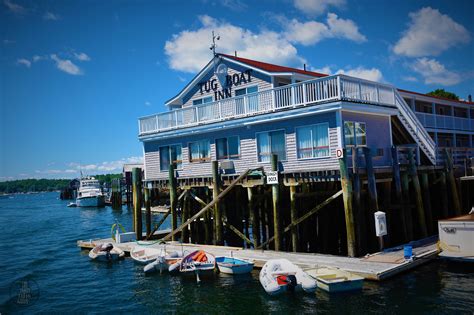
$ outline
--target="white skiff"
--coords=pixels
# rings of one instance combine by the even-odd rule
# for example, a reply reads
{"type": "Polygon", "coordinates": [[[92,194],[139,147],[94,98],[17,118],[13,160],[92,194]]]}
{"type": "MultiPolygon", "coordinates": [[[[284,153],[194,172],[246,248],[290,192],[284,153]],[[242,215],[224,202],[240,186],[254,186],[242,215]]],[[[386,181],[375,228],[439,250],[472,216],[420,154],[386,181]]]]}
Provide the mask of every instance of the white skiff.
{"type": "Polygon", "coordinates": [[[260,272],[259,278],[260,282],[267,293],[271,295],[276,295],[288,291],[293,292],[303,290],[306,292],[310,293],[315,291],[317,287],[316,281],[300,268],[286,259],[274,259],[267,261],[260,272]]]}

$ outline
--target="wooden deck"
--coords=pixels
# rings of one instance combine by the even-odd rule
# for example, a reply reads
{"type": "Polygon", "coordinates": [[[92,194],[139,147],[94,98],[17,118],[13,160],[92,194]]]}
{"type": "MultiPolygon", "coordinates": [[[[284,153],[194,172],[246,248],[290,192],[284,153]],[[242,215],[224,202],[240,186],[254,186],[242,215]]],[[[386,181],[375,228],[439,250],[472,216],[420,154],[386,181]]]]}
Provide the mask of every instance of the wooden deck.
{"type": "MultiPolygon", "coordinates": [[[[365,258],[353,258],[338,256],[321,254],[303,253],[277,252],[270,250],[258,250],[244,249],[236,247],[205,245],[185,244],[166,242],[166,249],[168,252],[184,250],[190,252],[199,249],[209,252],[216,256],[228,256],[232,254],[236,257],[255,260],[255,268],[260,268],[270,259],[285,258],[305,269],[305,268],[324,267],[335,267],[361,276],[369,280],[383,280],[427,262],[436,257],[438,253],[438,249],[435,243],[419,247],[413,249],[414,260],[403,260],[403,250],[387,253],[378,253],[371,255],[369,259],[365,258]]],[[[89,241],[77,241],[78,248],[89,249],[101,243],[109,242],[113,243],[128,253],[138,243],[132,242],[117,244],[111,238],[89,241]]],[[[149,246],[156,247],[164,246],[152,241],[149,246]]]]}

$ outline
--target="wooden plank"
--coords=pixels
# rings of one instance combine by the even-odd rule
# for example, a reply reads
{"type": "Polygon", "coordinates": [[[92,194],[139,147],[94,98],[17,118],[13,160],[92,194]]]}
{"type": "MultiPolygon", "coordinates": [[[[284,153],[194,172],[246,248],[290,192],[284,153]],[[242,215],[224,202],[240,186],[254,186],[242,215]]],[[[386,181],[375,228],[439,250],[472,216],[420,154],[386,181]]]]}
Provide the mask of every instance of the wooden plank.
{"type": "Polygon", "coordinates": [[[246,242],[249,244],[253,244],[253,242],[249,239],[235,227],[232,225],[228,223],[226,223],[226,226],[232,231],[246,242]]]}
{"type": "MultiPolygon", "coordinates": [[[[279,206],[280,202],[280,189],[279,184],[273,184],[272,187],[273,214],[274,224],[274,236],[275,240],[274,244],[275,246],[275,250],[278,251],[281,249],[282,241],[281,237],[280,222],[279,206]]],[[[272,171],[278,171],[278,157],[277,153],[272,155],[271,163],[272,171]]]]}

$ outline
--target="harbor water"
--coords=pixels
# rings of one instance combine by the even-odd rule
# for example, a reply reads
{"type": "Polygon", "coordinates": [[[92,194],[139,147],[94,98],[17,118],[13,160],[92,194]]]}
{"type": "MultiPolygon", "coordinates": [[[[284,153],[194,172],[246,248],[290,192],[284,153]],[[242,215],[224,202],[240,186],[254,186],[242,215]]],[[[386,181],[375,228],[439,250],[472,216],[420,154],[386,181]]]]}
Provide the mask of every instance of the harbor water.
{"type": "Polygon", "coordinates": [[[270,312],[279,313],[331,313],[346,314],[350,313],[439,314],[472,314],[474,307],[474,267],[464,264],[455,264],[437,260],[383,282],[365,282],[363,291],[344,294],[328,294],[319,290],[314,294],[287,294],[276,297],[269,297],[259,284],[257,269],[250,275],[236,277],[217,275],[198,284],[194,280],[166,274],[145,276],[141,265],[136,264],[129,258],[115,263],[100,263],[89,260],[87,251],[81,251],[76,245],[76,240],[109,237],[112,224],[118,220],[127,230],[131,230],[132,212],[124,207],[122,211],[115,211],[110,208],[67,208],[68,201],[58,200],[58,193],[15,195],[0,199],[0,229],[1,233],[0,250],[0,314],[49,312],[66,313],[185,313],[190,314],[203,313],[226,314],[249,313],[257,314],[270,312]]]}

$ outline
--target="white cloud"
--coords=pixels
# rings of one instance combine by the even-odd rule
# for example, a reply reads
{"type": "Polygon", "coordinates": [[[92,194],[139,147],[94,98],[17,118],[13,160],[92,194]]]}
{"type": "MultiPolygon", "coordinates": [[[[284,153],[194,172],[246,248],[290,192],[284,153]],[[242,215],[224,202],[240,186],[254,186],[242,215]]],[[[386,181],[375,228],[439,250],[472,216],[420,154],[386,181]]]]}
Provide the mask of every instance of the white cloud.
{"type": "Polygon", "coordinates": [[[409,13],[411,20],[408,28],[404,33],[402,38],[395,44],[393,51],[397,54],[411,57],[436,56],[453,46],[460,44],[464,44],[470,42],[470,34],[464,27],[456,22],[447,15],[441,13],[436,9],[429,7],[425,7],[418,11],[409,13]]]}
{"type": "Polygon", "coordinates": [[[367,41],[366,37],[359,32],[358,27],[352,20],[339,18],[336,14],[332,13],[328,13],[327,20],[330,32],[332,37],[349,39],[359,43],[367,41]]]}
{"type": "Polygon", "coordinates": [[[147,101],[146,100],[144,104],[147,106],[151,106],[151,102],[147,101]]]}
{"type": "Polygon", "coordinates": [[[330,75],[332,71],[331,72],[331,67],[329,66],[324,66],[321,68],[316,68],[312,67],[311,66],[310,71],[317,72],[322,74],[326,74],[330,75]]]}
{"type": "Polygon", "coordinates": [[[17,60],[17,64],[23,65],[29,68],[31,67],[31,61],[27,60],[29,59],[22,58],[17,60]]]}
{"type": "Polygon", "coordinates": [[[424,57],[423,58],[419,58],[411,65],[411,69],[416,72],[423,76],[425,84],[436,84],[440,85],[449,86],[454,85],[461,82],[461,76],[457,73],[447,70],[444,65],[440,63],[437,60],[424,57]]]}
{"type": "Polygon", "coordinates": [[[34,55],[32,59],[33,62],[37,62],[43,60],[47,60],[48,58],[48,56],[44,56],[34,55]]]}
{"type": "MultiPolygon", "coordinates": [[[[68,174],[77,173],[77,170],[69,169],[62,170],[58,169],[49,169],[45,170],[35,170],[35,173],[38,174],[51,175],[64,174],[68,174]]],[[[21,174],[20,175],[21,177],[21,174]]]]}
{"type": "Polygon", "coordinates": [[[297,49],[281,34],[276,32],[265,30],[255,33],[247,29],[242,28],[223,21],[219,21],[209,16],[205,15],[198,17],[202,25],[198,30],[184,30],[178,34],[174,34],[172,38],[165,43],[165,52],[168,57],[169,66],[173,69],[193,73],[198,71],[209,62],[212,57],[209,48],[209,44],[211,40],[210,35],[213,30],[218,34],[221,35],[221,39],[217,42],[217,51],[224,53],[233,54],[234,50],[238,51],[239,56],[269,62],[280,64],[285,64],[300,65],[306,61],[297,54],[297,49]]]}
{"type": "Polygon", "coordinates": [[[4,5],[12,12],[16,14],[26,14],[27,12],[27,10],[22,6],[12,2],[13,1],[8,0],[4,0],[4,5]]]}
{"type": "Polygon", "coordinates": [[[279,18],[280,23],[286,28],[285,33],[286,38],[292,43],[301,44],[306,46],[315,44],[324,39],[329,38],[339,38],[351,40],[359,43],[367,41],[366,37],[360,33],[357,25],[352,20],[346,19],[348,20],[338,18],[337,14],[329,13],[326,20],[327,24],[315,21],[301,22],[295,19],[289,21],[284,18],[279,18]]]}
{"type": "Polygon", "coordinates": [[[56,62],[56,67],[60,70],[69,74],[74,75],[82,75],[83,73],[82,71],[79,67],[69,60],[62,59],[57,56],[56,54],[52,54],[50,58],[56,62]]]}
{"type": "Polygon", "coordinates": [[[46,20],[51,20],[56,21],[60,19],[60,16],[57,14],[55,14],[51,12],[47,12],[43,15],[43,19],[46,20]]]}
{"type": "Polygon", "coordinates": [[[354,68],[339,69],[339,70],[333,72],[331,66],[325,66],[321,68],[313,68],[310,70],[317,72],[330,75],[333,74],[344,74],[349,76],[356,77],[372,81],[380,82],[384,81],[382,72],[378,69],[374,67],[368,68],[361,66],[354,68]]]}
{"type": "Polygon", "coordinates": [[[294,6],[299,10],[305,14],[309,16],[314,15],[319,15],[325,12],[330,6],[334,7],[341,8],[345,6],[346,2],[345,0],[294,0],[294,6]]]}
{"type": "Polygon", "coordinates": [[[93,163],[84,165],[74,162],[68,164],[69,167],[75,169],[75,172],[80,172],[81,170],[85,173],[92,174],[91,172],[121,172],[124,164],[132,164],[143,163],[143,157],[139,156],[131,156],[133,157],[123,158],[119,160],[102,162],[98,163],[93,163]]]}
{"type": "Polygon", "coordinates": [[[360,66],[358,67],[353,69],[345,70],[341,69],[336,72],[336,74],[344,74],[349,76],[356,77],[372,81],[380,82],[383,81],[383,77],[382,73],[379,69],[375,68],[365,68],[360,66]]]}
{"type": "Polygon", "coordinates": [[[248,7],[247,4],[246,4],[240,0],[221,0],[220,2],[223,6],[235,11],[242,11],[246,9],[248,7]]]}
{"type": "Polygon", "coordinates": [[[418,79],[416,77],[412,76],[405,76],[401,78],[405,81],[412,82],[418,82],[418,79]]]}
{"type": "Polygon", "coordinates": [[[287,28],[285,32],[285,36],[290,42],[297,43],[308,46],[308,45],[312,45],[324,39],[325,38],[329,37],[329,31],[328,26],[322,23],[314,21],[304,22],[302,23],[295,19],[288,22],[287,24],[287,28]]]}
{"type": "Polygon", "coordinates": [[[88,55],[83,52],[79,53],[74,53],[74,57],[78,60],[83,61],[90,61],[91,59],[88,55]]]}

